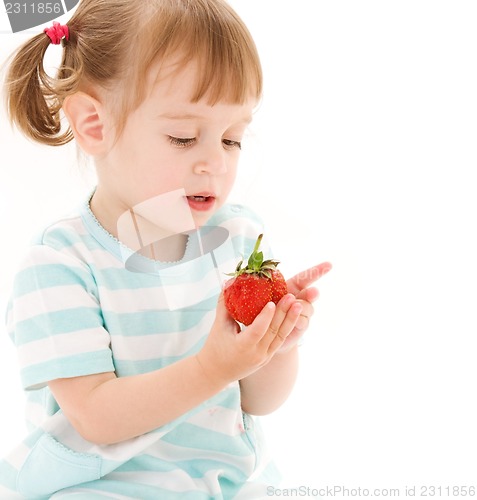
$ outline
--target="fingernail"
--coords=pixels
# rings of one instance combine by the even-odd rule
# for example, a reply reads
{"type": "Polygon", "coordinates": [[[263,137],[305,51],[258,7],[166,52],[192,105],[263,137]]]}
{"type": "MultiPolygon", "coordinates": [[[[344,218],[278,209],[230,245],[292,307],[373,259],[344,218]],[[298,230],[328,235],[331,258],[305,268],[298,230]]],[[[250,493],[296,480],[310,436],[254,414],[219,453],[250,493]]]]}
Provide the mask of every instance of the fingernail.
{"type": "Polygon", "coordinates": [[[284,306],[288,306],[295,300],[295,296],[292,294],[288,294],[284,296],[283,300],[283,304],[284,306]]]}

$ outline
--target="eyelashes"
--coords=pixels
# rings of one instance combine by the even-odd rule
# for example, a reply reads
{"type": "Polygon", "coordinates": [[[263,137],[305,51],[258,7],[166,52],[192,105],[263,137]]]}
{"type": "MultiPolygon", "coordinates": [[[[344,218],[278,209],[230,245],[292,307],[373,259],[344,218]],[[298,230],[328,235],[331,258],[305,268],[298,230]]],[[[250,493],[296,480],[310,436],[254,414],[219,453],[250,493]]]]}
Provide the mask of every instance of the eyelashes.
{"type": "Polygon", "coordinates": [[[230,140],[226,139],[223,139],[223,143],[226,147],[231,149],[236,148],[241,149],[242,147],[242,146],[241,142],[237,141],[230,140]]]}
{"type": "Polygon", "coordinates": [[[168,136],[169,140],[169,142],[173,145],[177,147],[184,148],[188,147],[194,144],[196,140],[195,138],[179,138],[171,136],[168,136]]]}
{"type": "MultiPolygon", "coordinates": [[[[190,147],[196,143],[197,139],[195,138],[180,138],[172,136],[168,136],[169,142],[174,146],[180,148],[186,148],[190,147]]],[[[236,149],[241,150],[242,146],[241,142],[227,139],[223,139],[222,142],[225,148],[229,150],[236,149]]]]}

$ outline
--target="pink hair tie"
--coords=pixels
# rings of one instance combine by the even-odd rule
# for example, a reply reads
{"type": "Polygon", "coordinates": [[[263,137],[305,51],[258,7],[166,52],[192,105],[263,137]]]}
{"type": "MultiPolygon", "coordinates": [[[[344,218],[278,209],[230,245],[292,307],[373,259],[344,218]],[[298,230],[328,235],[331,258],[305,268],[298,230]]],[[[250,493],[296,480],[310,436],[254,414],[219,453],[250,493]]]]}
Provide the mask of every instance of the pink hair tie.
{"type": "Polygon", "coordinates": [[[60,44],[63,37],[68,41],[69,37],[69,30],[67,25],[62,25],[57,22],[53,22],[53,27],[43,29],[45,34],[46,33],[50,39],[52,43],[56,45],[60,44]]]}

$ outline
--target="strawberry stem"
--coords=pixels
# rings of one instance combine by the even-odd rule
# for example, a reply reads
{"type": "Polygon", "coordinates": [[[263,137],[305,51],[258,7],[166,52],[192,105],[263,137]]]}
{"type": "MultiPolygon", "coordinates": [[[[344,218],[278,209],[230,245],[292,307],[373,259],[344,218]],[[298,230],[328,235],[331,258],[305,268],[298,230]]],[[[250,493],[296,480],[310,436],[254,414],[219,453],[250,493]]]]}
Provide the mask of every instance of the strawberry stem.
{"type": "Polygon", "coordinates": [[[253,250],[248,260],[248,263],[246,269],[250,272],[258,272],[261,268],[263,261],[263,252],[258,252],[259,247],[264,234],[260,234],[258,237],[253,250]]]}
{"type": "Polygon", "coordinates": [[[264,260],[263,252],[258,250],[264,234],[260,234],[257,239],[253,250],[247,261],[247,265],[242,268],[243,262],[243,258],[238,264],[234,273],[228,273],[227,275],[236,277],[245,274],[263,276],[270,279],[272,275],[272,271],[276,270],[276,267],[279,263],[279,261],[273,260],[264,260]]]}
{"type": "Polygon", "coordinates": [[[260,245],[261,241],[263,237],[263,233],[258,236],[258,237],[254,247],[253,253],[256,253],[260,245]]]}

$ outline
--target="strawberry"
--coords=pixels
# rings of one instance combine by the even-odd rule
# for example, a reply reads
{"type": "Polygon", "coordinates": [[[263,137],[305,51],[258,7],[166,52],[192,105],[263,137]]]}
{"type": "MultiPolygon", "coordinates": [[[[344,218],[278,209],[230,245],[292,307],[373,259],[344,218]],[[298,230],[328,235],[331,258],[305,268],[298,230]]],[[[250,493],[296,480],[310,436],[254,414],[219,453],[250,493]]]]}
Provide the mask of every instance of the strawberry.
{"type": "Polygon", "coordinates": [[[224,299],[226,308],[235,320],[247,326],[252,323],[255,318],[267,303],[272,301],[276,304],[287,292],[287,286],[282,273],[275,268],[279,262],[275,260],[263,260],[263,253],[258,251],[263,235],[259,234],[254,249],[248,260],[247,265],[242,268],[243,260],[239,262],[234,273],[228,274],[234,277],[226,282],[224,288],[224,299]]]}

